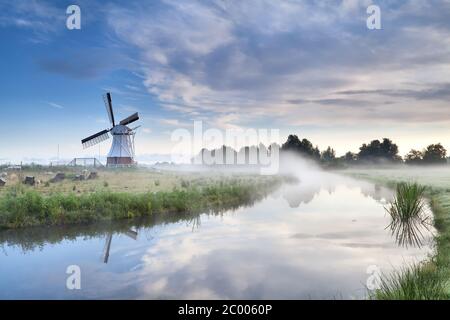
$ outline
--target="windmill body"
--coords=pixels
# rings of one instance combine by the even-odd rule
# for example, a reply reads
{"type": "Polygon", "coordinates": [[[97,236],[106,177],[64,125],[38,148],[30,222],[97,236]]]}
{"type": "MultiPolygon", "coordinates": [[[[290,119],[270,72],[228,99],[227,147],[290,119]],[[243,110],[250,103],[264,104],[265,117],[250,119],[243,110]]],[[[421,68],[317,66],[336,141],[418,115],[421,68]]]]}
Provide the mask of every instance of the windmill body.
{"type": "Polygon", "coordinates": [[[126,126],[120,125],[116,125],[110,132],[113,137],[113,142],[109,153],[107,159],[107,165],[130,165],[134,163],[134,150],[132,138],[130,134],[131,129],[126,126]]]}
{"type": "Polygon", "coordinates": [[[107,93],[104,97],[105,104],[112,128],[101,131],[89,137],[82,140],[82,144],[84,148],[87,148],[109,139],[109,134],[111,134],[113,138],[113,142],[109,153],[107,157],[107,166],[131,166],[136,165],[134,150],[134,139],[137,127],[131,130],[127,125],[139,120],[139,115],[136,113],[124,119],[118,124],[116,125],[112,106],[112,102],[110,93],[107,93]]]}

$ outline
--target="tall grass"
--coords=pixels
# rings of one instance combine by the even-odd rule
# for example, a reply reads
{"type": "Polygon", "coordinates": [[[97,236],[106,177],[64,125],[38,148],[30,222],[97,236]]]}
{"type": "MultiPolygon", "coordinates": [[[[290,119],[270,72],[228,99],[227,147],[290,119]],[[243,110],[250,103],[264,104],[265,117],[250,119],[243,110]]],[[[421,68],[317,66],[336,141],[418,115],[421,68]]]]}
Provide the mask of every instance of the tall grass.
{"type": "Polygon", "coordinates": [[[381,281],[380,288],[374,292],[373,298],[381,300],[435,300],[448,299],[448,296],[446,292],[445,279],[441,270],[431,263],[419,264],[405,267],[388,276],[382,276],[381,281]]]}
{"type": "MultiPolygon", "coordinates": [[[[405,267],[387,276],[385,274],[381,279],[381,287],[373,293],[373,298],[384,300],[431,300],[448,299],[447,284],[448,275],[439,260],[440,252],[430,261],[423,263],[405,267]]],[[[420,247],[424,238],[423,231],[428,230],[431,224],[425,210],[426,206],[425,197],[426,188],[415,183],[399,183],[396,187],[396,195],[394,199],[386,210],[390,215],[392,220],[388,227],[395,236],[398,243],[405,246],[412,245],[420,247]]]]}
{"type": "Polygon", "coordinates": [[[426,204],[424,199],[425,187],[421,186],[416,183],[398,183],[396,189],[396,195],[394,199],[386,210],[389,214],[391,218],[391,222],[388,227],[397,240],[398,244],[406,246],[411,245],[421,247],[424,236],[423,231],[428,230],[430,225],[429,218],[425,213],[425,208],[426,204]]]}
{"type": "Polygon", "coordinates": [[[151,192],[137,194],[112,192],[106,190],[85,194],[54,194],[47,196],[19,185],[11,187],[5,195],[0,197],[0,228],[15,228],[42,225],[60,225],[85,222],[139,217],[159,214],[203,212],[214,210],[218,211],[236,208],[242,205],[250,204],[263,197],[280,184],[275,178],[274,181],[218,184],[200,188],[194,187],[180,190],[176,189],[172,191],[151,193],[151,192]]]}
{"type": "MultiPolygon", "coordinates": [[[[413,179],[417,180],[423,185],[427,186],[425,196],[430,199],[430,206],[434,215],[434,226],[439,233],[434,234],[435,246],[435,250],[434,255],[427,265],[415,266],[416,271],[409,272],[405,277],[409,280],[402,280],[404,271],[396,272],[397,281],[391,282],[390,290],[383,290],[375,294],[375,298],[384,299],[400,299],[399,290],[395,290],[395,283],[399,288],[404,287],[398,285],[404,281],[417,281],[418,285],[414,288],[421,288],[421,291],[440,293],[433,298],[440,299],[442,292],[431,289],[437,286],[433,285],[439,279],[442,283],[441,288],[445,288],[443,293],[445,299],[450,299],[450,188],[449,186],[450,170],[433,170],[429,169],[413,170],[390,170],[366,170],[360,175],[356,173],[350,174],[356,177],[362,177],[376,183],[381,183],[389,187],[395,187],[399,181],[407,181],[413,179]],[[427,275],[420,275],[422,267],[425,274],[429,272],[433,273],[436,272],[440,275],[432,281],[422,281],[427,275]],[[428,289],[427,283],[432,287],[428,289]]],[[[426,296],[430,297],[430,295],[420,294],[408,295],[417,298],[426,296]]],[[[403,293],[403,297],[409,296],[403,293]]]]}

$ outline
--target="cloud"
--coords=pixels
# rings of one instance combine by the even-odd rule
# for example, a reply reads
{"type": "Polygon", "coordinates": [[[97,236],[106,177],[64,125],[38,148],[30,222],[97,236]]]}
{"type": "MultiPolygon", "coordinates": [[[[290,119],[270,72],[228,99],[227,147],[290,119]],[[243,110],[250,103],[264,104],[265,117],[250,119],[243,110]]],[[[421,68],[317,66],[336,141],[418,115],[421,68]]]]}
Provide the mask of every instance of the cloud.
{"type": "MultiPolygon", "coordinates": [[[[125,4],[119,2],[83,4],[93,10],[85,10],[87,15],[96,13],[102,23],[106,22],[104,41],[94,48],[67,49],[57,55],[51,54],[35,59],[44,71],[78,79],[102,78],[116,70],[127,70],[142,80],[141,86],[129,82],[116,92],[132,99],[140,98],[144,87],[168,115],[169,120],[160,124],[172,126],[194,120],[202,120],[211,125],[223,128],[253,126],[272,124],[282,126],[291,124],[342,125],[355,121],[368,124],[382,120],[414,123],[433,122],[450,123],[450,116],[446,102],[450,96],[450,84],[442,81],[450,77],[450,24],[448,17],[450,2],[443,0],[387,0],[377,1],[382,11],[382,30],[373,31],[366,29],[367,7],[373,2],[369,0],[343,0],[307,1],[287,0],[205,1],[193,0],[186,2],[171,0],[161,0],[149,2],[130,1],[125,4]]],[[[17,1],[9,9],[6,2],[0,0],[0,25],[13,25],[19,28],[32,28],[50,34],[65,16],[49,2],[17,1]]]]}
{"type": "Polygon", "coordinates": [[[64,107],[62,105],[52,102],[47,102],[48,104],[49,105],[54,108],[59,109],[63,109],[64,107]]]}
{"type": "Polygon", "coordinates": [[[52,34],[55,34],[65,29],[65,10],[60,9],[50,3],[45,1],[29,0],[18,0],[14,1],[0,0],[0,27],[15,27],[30,30],[33,32],[33,37],[31,40],[34,42],[45,42],[49,40],[52,34]]]}
{"type": "Polygon", "coordinates": [[[403,89],[399,90],[387,89],[365,90],[350,90],[337,92],[337,94],[344,95],[379,95],[384,96],[406,98],[418,100],[437,100],[448,101],[450,98],[450,83],[437,83],[431,85],[427,88],[421,89],[403,89]]]}
{"type": "Polygon", "coordinates": [[[182,126],[186,124],[182,124],[178,119],[160,119],[159,122],[160,123],[164,125],[171,126],[182,126]]]}
{"type": "Polygon", "coordinates": [[[450,29],[450,23],[443,13],[450,8],[448,1],[435,1],[386,1],[382,1],[383,31],[370,31],[365,28],[366,10],[371,1],[255,1],[218,1],[192,1],[183,4],[177,1],[162,1],[157,5],[136,4],[133,8],[114,6],[109,8],[108,23],[119,39],[137,50],[144,84],[149,92],[157,97],[163,108],[190,118],[205,117],[212,125],[222,118],[221,126],[270,121],[308,122],[331,118],[326,114],[334,107],[332,119],[345,124],[352,119],[369,122],[376,118],[395,119],[403,116],[406,121],[450,121],[450,115],[444,113],[442,105],[428,105],[427,110],[412,110],[408,104],[411,99],[430,102],[447,99],[450,89],[446,84],[430,87],[424,81],[438,83],[450,76],[450,70],[445,67],[450,61],[450,29]],[[357,92],[364,90],[370,86],[370,97],[353,99],[357,92]],[[410,82],[417,83],[410,89],[410,82]]]}

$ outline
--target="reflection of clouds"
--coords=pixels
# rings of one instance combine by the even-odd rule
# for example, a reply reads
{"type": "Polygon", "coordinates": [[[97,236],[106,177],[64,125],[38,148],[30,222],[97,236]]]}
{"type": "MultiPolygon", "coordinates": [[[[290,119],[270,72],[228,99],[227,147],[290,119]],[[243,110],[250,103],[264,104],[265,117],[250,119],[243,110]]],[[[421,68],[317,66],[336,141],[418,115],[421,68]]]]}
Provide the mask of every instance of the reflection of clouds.
{"type": "MultiPolygon", "coordinates": [[[[362,197],[360,186],[336,186],[331,193],[326,189],[320,189],[308,203],[294,210],[288,207],[284,200],[276,197],[264,201],[249,209],[243,209],[231,216],[225,215],[220,222],[215,219],[202,220],[202,227],[194,234],[180,228],[171,229],[170,238],[164,235],[143,255],[142,260],[148,263],[141,271],[139,277],[151,279],[139,292],[142,298],[221,299],[319,298],[356,295],[361,298],[365,293],[361,284],[365,282],[367,276],[365,272],[368,265],[375,264],[387,270],[411,260],[424,258],[428,250],[411,250],[407,252],[397,246],[385,229],[386,220],[383,207],[371,198],[362,197]],[[352,217],[358,217],[357,222],[352,222],[352,217]]],[[[303,190],[309,192],[310,188],[294,188],[293,193],[303,190]]]]}
{"type": "MultiPolygon", "coordinates": [[[[200,215],[201,226],[193,231],[191,225],[183,221],[139,229],[139,235],[135,241],[124,234],[115,233],[109,265],[102,264],[98,258],[104,236],[67,243],[47,244],[40,254],[41,259],[51,266],[47,271],[51,275],[70,259],[71,263],[79,263],[83,271],[83,298],[190,299],[244,299],[347,298],[351,296],[361,297],[365,295],[364,284],[367,278],[366,270],[369,265],[377,265],[385,272],[409,262],[424,259],[430,251],[430,247],[405,249],[397,246],[386,227],[390,222],[378,200],[388,195],[371,185],[344,178],[331,178],[326,180],[308,181],[303,179],[301,184],[288,186],[272,196],[252,206],[225,213],[221,216],[200,215]],[[47,260],[55,249],[71,251],[70,257],[62,257],[54,253],[53,260],[47,260]],[[293,208],[285,199],[291,197],[296,204],[300,199],[300,205],[293,208]],[[75,260],[73,252],[79,252],[75,260]]],[[[36,296],[45,290],[50,298],[57,282],[45,282],[47,273],[40,271],[41,289],[36,289],[36,296]]],[[[61,292],[58,297],[70,297],[70,292],[61,292]]],[[[18,249],[9,255],[20,254],[18,249]]],[[[35,262],[31,256],[29,263],[35,262]]]]}

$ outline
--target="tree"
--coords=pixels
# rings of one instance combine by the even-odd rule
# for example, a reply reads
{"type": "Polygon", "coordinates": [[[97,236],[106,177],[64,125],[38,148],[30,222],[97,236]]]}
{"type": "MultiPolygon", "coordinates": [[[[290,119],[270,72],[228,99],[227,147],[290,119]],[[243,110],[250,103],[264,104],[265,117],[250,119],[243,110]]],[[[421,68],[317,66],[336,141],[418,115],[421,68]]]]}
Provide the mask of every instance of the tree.
{"type": "Polygon", "coordinates": [[[313,145],[309,140],[304,138],[305,139],[300,140],[297,135],[289,135],[287,141],[282,146],[282,150],[285,151],[292,151],[316,160],[320,160],[320,151],[317,146],[315,148],[313,145]]]}
{"type": "Polygon", "coordinates": [[[321,153],[318,146],[316,146],[313,150],[312,155],[313,159],[318,160],[320,160],[321,154],[321,153]]]}
{"type": "Polygon", "coordinates": [[[431,164],[439,164],[446,163],[446,157],[447,151],[439,142],[438,144],[434,144],[430,145],[424,150],[423,155],[423,159],[424,163],[431,164]]]}
{"type": "Polygon", "coordinates": [[[412,149],[405,157],[405,160],[406,164],[410,164],[414,165],[419,164],[423,162],[423,153],[420,151],[412,149]]]}
{"type": "Polygon", "coordinates": [[[357,154],[353,153],[349,151],[350,152],[347,152],[344,156],[344,158],[345,162],[350,163],[352,163],[356,161],[358,157],[357,154]]]}
{"type": "Polygon", "coordinates": [[[393,162],[402,160],[398,155],[398,146],[389,139],[385,137],[382,142],[378,140],[373,140],[369,145],[365,144],[360,147],[360,151],[358,155],[358,159],[364,161],[374,162],[382,160],[393,162]]]}
{"type": "Polygon", "coordinates": [[[324,151],[322,152],[321,156],[321,160],[326,163],[331,163],[335,161],[336,159],[336,154],[335,150],[330,147],[329,147],[324,151]]]}

